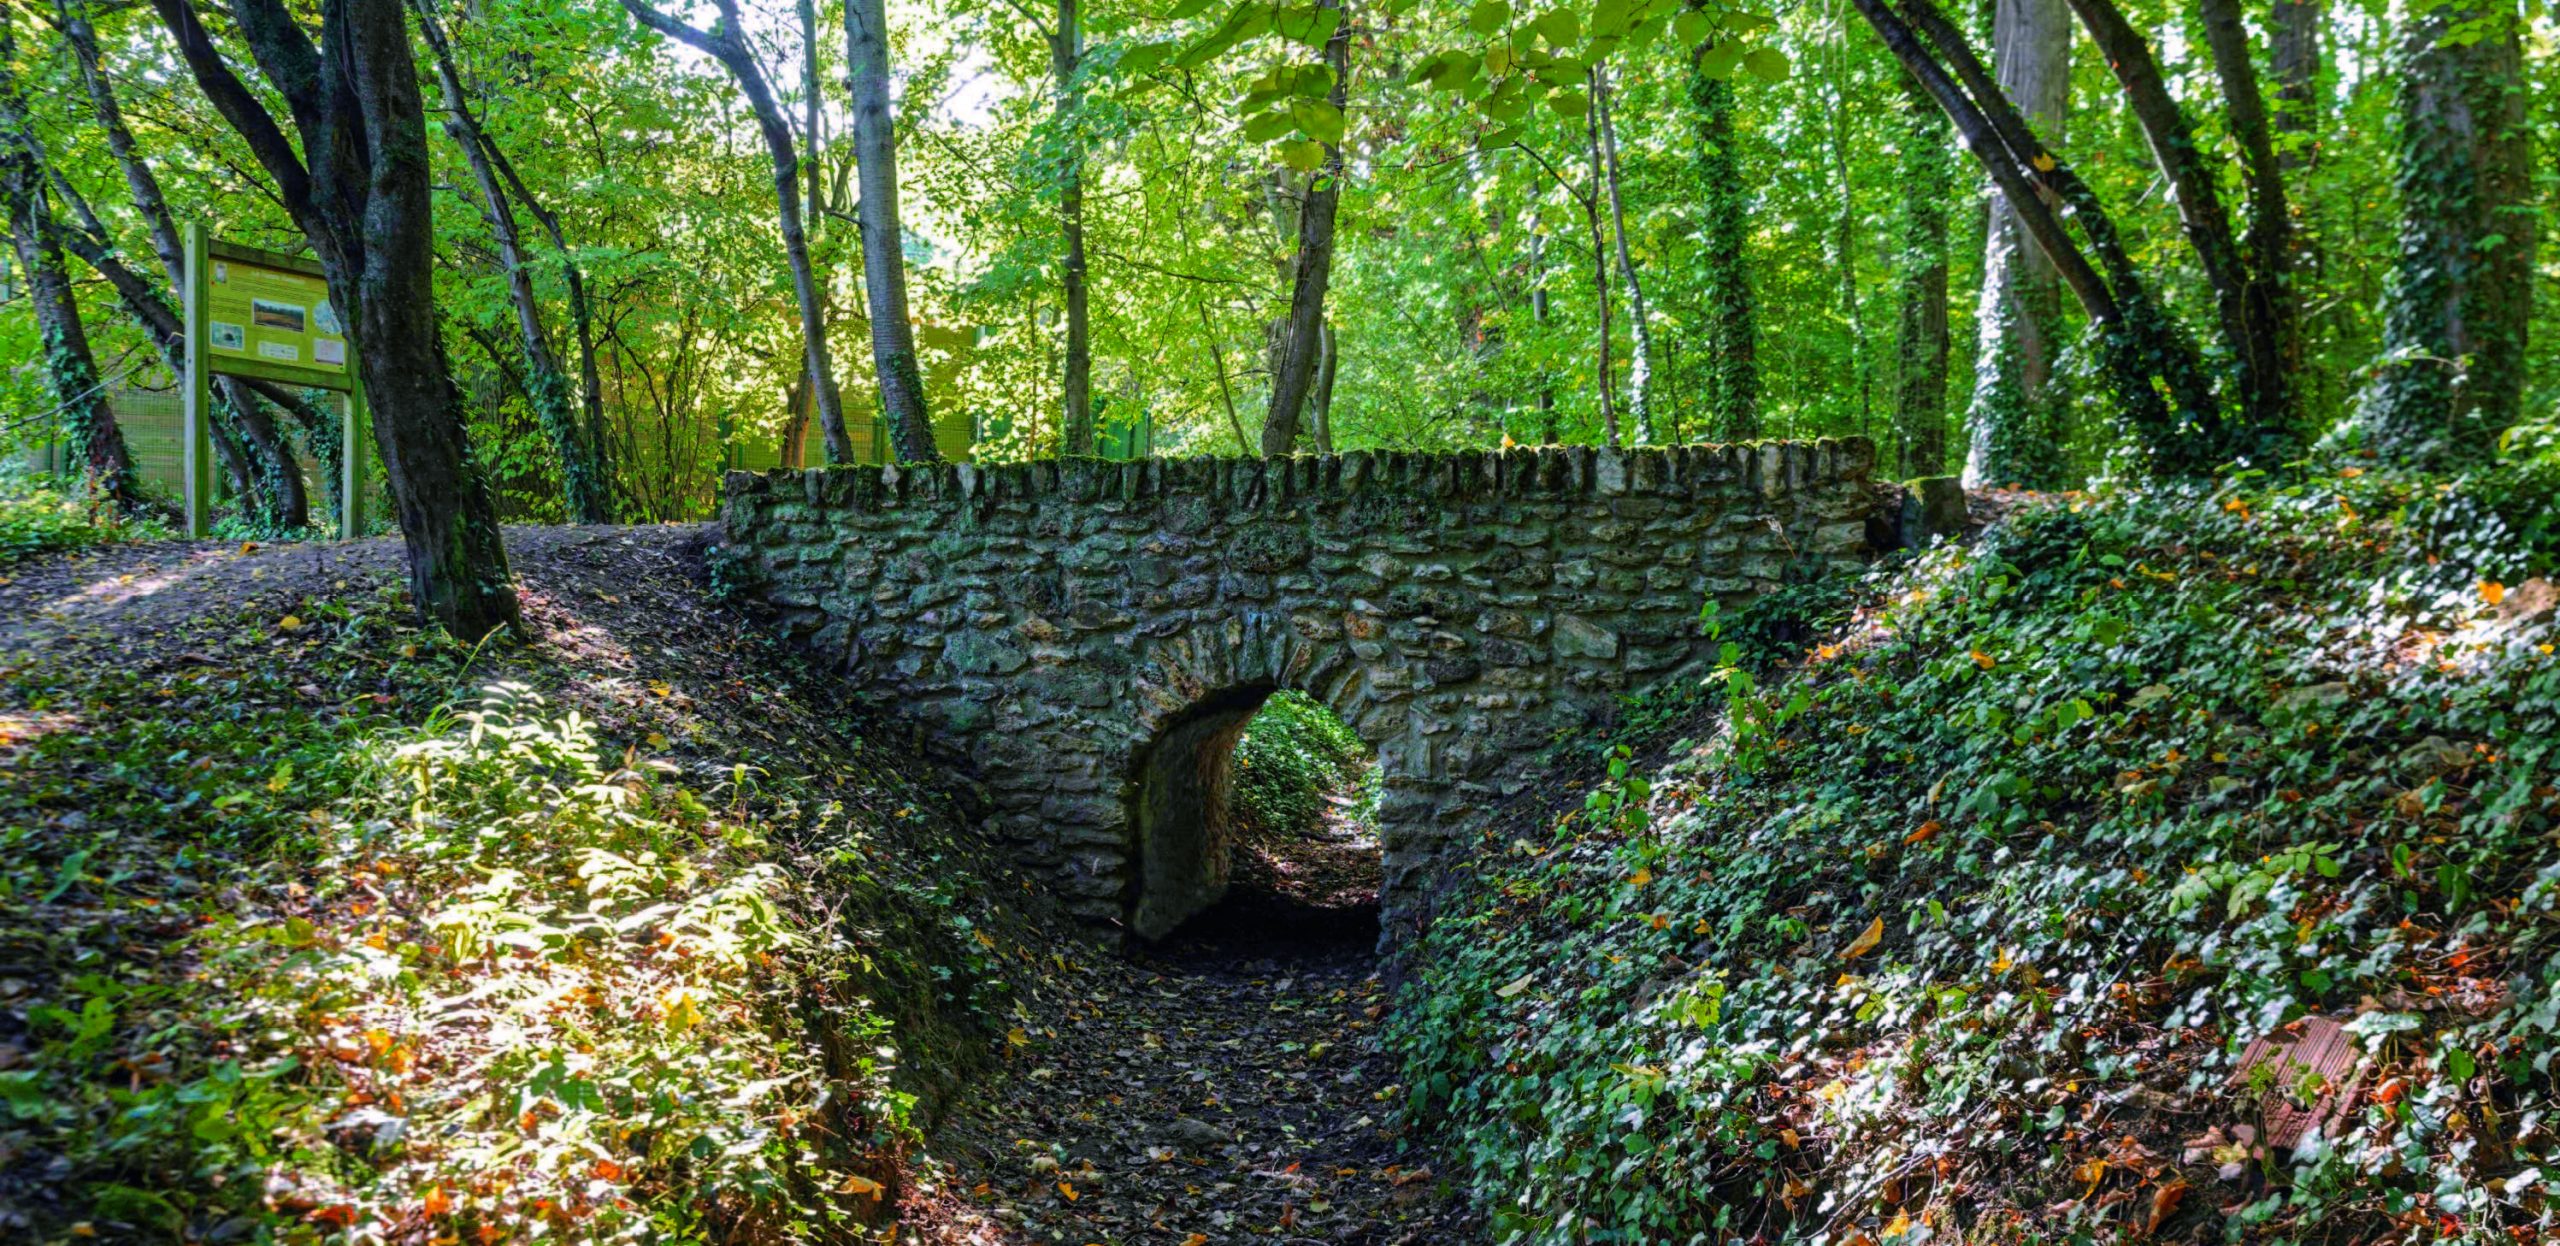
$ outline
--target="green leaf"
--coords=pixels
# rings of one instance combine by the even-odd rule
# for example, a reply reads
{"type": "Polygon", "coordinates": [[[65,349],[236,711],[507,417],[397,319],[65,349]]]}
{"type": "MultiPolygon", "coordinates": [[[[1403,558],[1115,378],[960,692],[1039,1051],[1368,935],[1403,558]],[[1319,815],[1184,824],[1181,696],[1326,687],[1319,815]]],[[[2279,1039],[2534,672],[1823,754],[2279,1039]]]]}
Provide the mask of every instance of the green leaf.
{"type": "Polygon", "coordinates": [[[1251,143],[1265,143],[1273,141],[1290,132],[1293,127],[1293,119],[1288,109],[1274,109],[1249,115],[1241,127],[1242,136],[1251,143]]]}
{"type": "Polygon", "coordinates": [[[1470,11],[1467,22],[1470,29],[1480,35],[1489,35],[1503,28],[1509,22],[1512,10],[1508,0],[1479,0],[1470,11]]]}
{"type": "Polygon", "coordinates": [[[1681,45],[1693,47],[1704,42],[1714,34],[1716,27],[1715,21],[1701,9],[1683,9],[1673,20],[1673,31],[1681,45]]]}
{"type": "Polygon", "coordinates": [[[1533,23],[1533,28],[1550,46],[1560,49],[1569,47],[1577,42],[1579,35],[1579,22],[1571,8],[1558,7],[1540,15],[1533,23]]]}
{"type": "Polygon", "coordinates": [[[1166,14],[1163,20],[1170,21],[1181,21],[1195,17],[1213,7],[1215,0],[1179,0],[1173,9],[1166,14]]]}
{"type": "Polygon", "coordinates": [[[1296,99],[1288,104],[1289,114],[1299,130],[1317,141],[1327,144],[1339,144],[1343,139],[1345,124],[1341,112],[1328,102],[1320,100],[1296,99]]]}
{"type": "Polygon", "coordinates": [[[1744,58],[1744,67],[1761,80],[1773,83],[1782,81],[1789,75],[1791,64],[1785,54],[1770,46],[1752,49],[1744,58]]]}
{"type": "Polygon", "coordinates": [[[1730,40],[1712,45],[1698,59],[1697,72],[1710,79],[1722,80],[1731,78],[1741,64],[1744,52],[1743,46],[1730,40]]]}
{"type": "Polygon", "coordinates": [[[1312,47],[1321,48],[1341,24],[1341,10],[1335,9],[1304,7],[1278,10],[1273,20],[1272,29],[1285,38],[1312,47]]]}
{"type": "Polygon", "coordinates": [[[1284,165],[1300,172],[1313,172],[1324,164],[1325,150],[1322,144],[1307,140],[1297,140],[1280,144],[1277,154],[1284,165]]]}

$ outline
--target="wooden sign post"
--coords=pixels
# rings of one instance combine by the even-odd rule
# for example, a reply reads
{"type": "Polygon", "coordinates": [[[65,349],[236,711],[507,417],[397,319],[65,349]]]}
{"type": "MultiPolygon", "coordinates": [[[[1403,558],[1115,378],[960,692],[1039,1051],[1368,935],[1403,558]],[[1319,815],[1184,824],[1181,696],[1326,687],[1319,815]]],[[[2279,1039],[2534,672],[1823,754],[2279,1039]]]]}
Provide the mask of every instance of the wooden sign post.
{"type": "Polygon", "coordinates": [[[211,381],[218,374],[335,391],[344,396],[339,462],[329,466],[339,474],[340,539],[355,539],[363,533],[364,452],[371,439],[368,415],[344,326],[330,300],[322,268],[316,261],[213,240],[202,222],[188,224],[184,234],[185,289],[182,457],[186,534],[193,539],[209,535],[212,490],[211,381]]]}

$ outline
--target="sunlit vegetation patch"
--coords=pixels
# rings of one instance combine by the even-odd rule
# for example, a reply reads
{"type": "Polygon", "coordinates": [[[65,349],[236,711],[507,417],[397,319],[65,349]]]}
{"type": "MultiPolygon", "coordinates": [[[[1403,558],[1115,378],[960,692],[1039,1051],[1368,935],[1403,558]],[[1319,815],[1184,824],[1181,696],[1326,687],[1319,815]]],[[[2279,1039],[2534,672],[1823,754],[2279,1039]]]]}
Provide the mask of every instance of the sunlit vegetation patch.
{"type": "Polygon", "coordinates": [[[1565,812],[1507,830],[1439,911],[1393,1025],[1415,1120],[1444,1122],[1454,1160],[1507,1242],[1814,1240],[2072,1240],[2229,1235],[2270,1240],[2524,1240],[2549,1231],[2554,1051],[2560,1051],[2559,659],[2555,659],[2551,470],[2513,467],[2460,483],[2343,471],[2289,487],[2246,481],[2186,494],[2058,498],[2028,509],[1972,550],[1945,550],[1876,577],[1855,620],[1782,664],[1754,667],[1740,643],[1667,765],[1620,761],[1565,812]],[[2287,1115],[2324,1122],[2292,1146],[2287,1115]],[[2349,1058],[2326,1066],[2311,1057],[2324,1040],[2349,1058]]]}
{"type": "Polygon", "coordinates": [[[126,541],[166,538],[170,534],[165,524],[147,515],[125,515],[109,504],[85,502],[45,478],[0,471],[0,569],[32,556],[50,552],[74,550],[126,541]]]}
{"type": "Polygon", "coordinates": [[[1356,734],[1336,715],[1303,694],[1285,690],[1273,693],[1249,724],[1233,755],[1233,806],[1249,828],[1266,835],[1300,838],[1318,831],[1326,816],[1328,798],[1346,798],[1352,816],[1375,802],[1374,757],[1356,734]]]}
{"type": "Polygon", "coordinates": [[[309,1241],[855,1240],[888,1216],[916,1130],[877,982],[932,977],[895,1006],[930,1026],[967,1004],[986,966],[953,899],[896,880],[853,809],[813,782],[744,765],[676,771],[518,685],[498,685],[439,711],[488,660],[409,624],[395,588],[305,608],[309,617],[209,617],[174,651],[113,671],[49,664],[8,671],[9,711],[48,724],[0,755],[0,991],[25,1024],[0,1019],[0,1204],[27,1216],[0,1236],[309,1241]]]}

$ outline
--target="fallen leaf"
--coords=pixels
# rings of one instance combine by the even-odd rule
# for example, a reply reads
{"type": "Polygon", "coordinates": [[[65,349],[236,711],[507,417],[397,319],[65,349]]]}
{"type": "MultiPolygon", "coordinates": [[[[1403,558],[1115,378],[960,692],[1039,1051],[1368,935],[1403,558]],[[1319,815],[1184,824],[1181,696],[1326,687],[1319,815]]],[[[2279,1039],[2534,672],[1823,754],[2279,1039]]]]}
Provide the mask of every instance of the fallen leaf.
{"type": "Polygon", "coordinates": [[[2503,602],[2506,592],[2505,586],[2501,582],[2489,580],[2479,582],[2479,593],[2487,605],[2496,606],[2503,602]]]}
{"type": "Polygon", "coordinates": [[[838,1186],[836,1192],[877,1199],[885,1190],[885,1186],[881,1183],[856,1173],[848,1173],[843,1183],[838,1186]]]}
{"type": "Polygon", "coordinates": [[[1880,942],[1884,932],[1883,924],[1880,916],[1873,918],[1864,930],[1843,952],[1842,959],[1853,960],[1873,949],[1880,942]]]}

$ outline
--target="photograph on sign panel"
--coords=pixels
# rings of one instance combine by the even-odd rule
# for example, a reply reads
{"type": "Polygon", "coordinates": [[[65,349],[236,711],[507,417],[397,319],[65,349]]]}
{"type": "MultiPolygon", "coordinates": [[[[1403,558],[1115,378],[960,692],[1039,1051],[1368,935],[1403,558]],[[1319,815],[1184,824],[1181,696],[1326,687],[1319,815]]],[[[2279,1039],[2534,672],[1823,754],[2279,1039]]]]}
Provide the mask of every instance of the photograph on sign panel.
{"type": "Polygon", "coordinates": [[[306,311],[302,306],[282,303],[264,299],[252,298],[253,322],[259,326],[280,329],[295,333],[305,332],[306,327],[306,311]]]}

